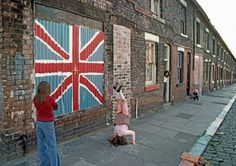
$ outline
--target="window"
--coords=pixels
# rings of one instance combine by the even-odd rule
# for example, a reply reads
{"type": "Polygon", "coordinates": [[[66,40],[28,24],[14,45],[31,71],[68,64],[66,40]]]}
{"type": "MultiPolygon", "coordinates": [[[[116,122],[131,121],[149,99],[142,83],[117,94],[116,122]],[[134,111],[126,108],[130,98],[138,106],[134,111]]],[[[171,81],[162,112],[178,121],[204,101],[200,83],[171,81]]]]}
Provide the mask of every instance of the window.
{"type": "Polygon", "coordinates": [[[198,20],[196,23],[196,40],[197,44],[201,45],[200,44],[200,23],[198,20]]]}
{"type": "Polygon", "coordinates": [[[182,34],[186,34],[186,19],[187,21],[186,14],[186,7],[183,5],[181,5],[181,32],[182,34]]]}
{"type": "Polygon", "coordinates": [[[180,51],[178,51],[178,57],[177,64],[178,62],[177,67],[177,73],[178,71],[177,76],[178,74],[177,80],[177,84],[182,83],[183,83],[183,58],[184,52],[180,51]]]}
{"type": "Polygon", "coordinates": [[[220,70],[220,79],[223,80],[223,66],[220,70]]]}
{"type": "Polygon", "coordinates": [[[209,43],[210,38],[209,37],[209,32],[206,32],[206,48],[209,52],[210,47],[209,49],[210,46],[209,43]]]}
{"type": "Polygon", "coordinates": [[[210,78],[213,83],[214,79],[214,64],[211,65],[211,69],[210,74],[211,72],[210,78]]]}
{"type": "Polygon", "coordinates": [[[223,60],[223,56],[224,52],[223,48],[221,48],[221,60],[223,60]]]}
{"type": "Polygon", "coordinates": [[[213,66],[213,81],[217,80],[216,79],[216,69],[214,64],[213,66]]]}
{"type": "Polygon", "coordinates": [[[207,82],[208,80],[208,72],[209,74],[208,67],[208,62],[205,62],[204,65],[204,81],[207,82]]]}
{"type": "Polygon", "coordinates": [[[162,0],[151,0],[151,11],[157,15],[158,17],[162,18],[163,16],[162,15],[163,11],[162,6],[162,0]]]}
{"type": "Polygon", "coordinates": [[[212,48],[213,55],[215,55],[215,39],[213,37],[212,48]]]}
{"type": "Polygon", "coordinates": [[[219,58],[219,51],[220,47],[218,42],[217,44],[217,53],[216,53],[219,58]]]}
{"type": "Polygon", "coordinates": [[[145,79],[146,85],[148,85],[155,84],[156,82],[156,67],[155,58],[156,60],[155,51],[155,42],[153,42],[147,41],[146,44],[146,81],[145,79]]]}

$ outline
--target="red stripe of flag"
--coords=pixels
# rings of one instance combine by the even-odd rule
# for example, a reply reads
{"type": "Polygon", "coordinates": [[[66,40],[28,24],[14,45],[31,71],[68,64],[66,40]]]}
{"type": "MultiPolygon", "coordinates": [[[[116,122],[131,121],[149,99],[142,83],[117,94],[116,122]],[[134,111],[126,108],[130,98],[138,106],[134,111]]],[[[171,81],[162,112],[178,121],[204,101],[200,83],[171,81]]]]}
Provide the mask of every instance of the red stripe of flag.
{"type": "Polygon", "coordinates": [[[72,67],[71,63],[35,63],[35,72],[38,73],[51,73],[66,72],[72,72],[73,68],[72,70],[73,65],[72,67]]]}
{"type": "Polygon", "coordinates": [[[50,46],[52,49],[65,59],[69,59],[69,55],[62,49],[58,46],[59,44],[54,42],[50,37],[45,31],[44,29],[40,27],[40,24],[39,26],[36,22],[35,25],[35,36],[37,36],[50,46]]]}
{"type": "Polygon", "coordinates": [[[68,87],[72,82],[72,75],[68,77],[62,82],[61,86],[60,83],[58,87],[57,87],[55,92],[50,95],[56,100],[61,96],[62,96],[62,95],[65,91],[65,89],[66,91],[68,87]]]}
{"type": "Polygon", "coordinates": [[[91,42],[90,43],[80,54],[81,55],[80,58],[82,60],[87,60],[87,59],[93,52],[97,47],[98,46],[100,42],[104,40],[104,32],[99,32],[93,41],[91,42]]]}
{"type": "Polygon", "coordinates": [[[89,80],[83,76],[81,74],[80,79],[80,83],[82,84],[90,90],[94,96],[95,97],[99,100],[100,103],[103,103],[103,97],[95,87],[93,84],[91,84],[89,80]]]}

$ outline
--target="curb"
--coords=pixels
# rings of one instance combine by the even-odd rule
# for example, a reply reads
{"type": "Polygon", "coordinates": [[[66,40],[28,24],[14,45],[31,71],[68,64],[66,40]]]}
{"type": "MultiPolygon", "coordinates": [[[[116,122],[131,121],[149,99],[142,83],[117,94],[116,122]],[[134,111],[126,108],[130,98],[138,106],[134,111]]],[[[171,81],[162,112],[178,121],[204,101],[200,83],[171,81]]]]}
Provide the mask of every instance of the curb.
{"type": "MultiPolygon", "coordinates": [[[[210,126],[206,129],[205,133],[200,137],[192,147],[188,153],[191,156],[198,156],[200,157],[202,155],[208,144],[211,140],[214,135],[220,126],[226,116],[231,108],[236,99],[236,94],[228,103],[223,109],[216,119],[212,122],[210,126]]],[[[186,160],[181,160],[184,161],[186,160]]]]}

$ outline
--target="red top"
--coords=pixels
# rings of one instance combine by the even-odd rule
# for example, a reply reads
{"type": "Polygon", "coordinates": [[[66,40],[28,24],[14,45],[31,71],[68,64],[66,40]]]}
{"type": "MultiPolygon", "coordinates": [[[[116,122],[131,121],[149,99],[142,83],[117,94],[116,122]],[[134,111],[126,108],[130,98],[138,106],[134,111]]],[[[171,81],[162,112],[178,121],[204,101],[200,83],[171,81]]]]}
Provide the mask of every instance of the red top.
{"type": "Polygon", "coordinates": [[[35,99],[35,97],[33,101],[35,106],[37,110],[36,113],[37,121],[48,122],[54,121],[54,117],[53,110],[57,110],[58,109],[58,105],[52,97],[48,96],[44,99],[46,100],[42,103],[37,102],[35,99]]]}

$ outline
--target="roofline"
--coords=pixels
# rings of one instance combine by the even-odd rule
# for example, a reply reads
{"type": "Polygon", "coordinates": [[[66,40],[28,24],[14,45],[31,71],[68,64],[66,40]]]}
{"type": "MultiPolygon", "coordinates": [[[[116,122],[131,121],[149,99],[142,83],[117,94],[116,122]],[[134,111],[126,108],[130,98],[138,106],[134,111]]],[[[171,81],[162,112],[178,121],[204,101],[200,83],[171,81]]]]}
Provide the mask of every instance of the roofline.
{"type": "Polygon", "coordinates": [[[196,7],[195,11],[196,10],[200,11],[200,12],[206,21],[208,23],[210,27],[221,41],[223,43],[227,50],[234,59],[236,62],[236,58],[232,53],[225,42],[224,41],[221,36],[212,24],[209,18],[205,12],[202,8],[198,3],[196,0],[192,0],[192,1],[196,7]]]}

